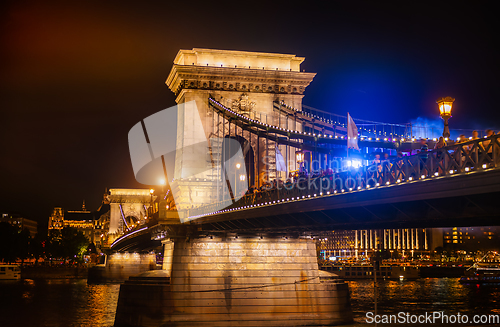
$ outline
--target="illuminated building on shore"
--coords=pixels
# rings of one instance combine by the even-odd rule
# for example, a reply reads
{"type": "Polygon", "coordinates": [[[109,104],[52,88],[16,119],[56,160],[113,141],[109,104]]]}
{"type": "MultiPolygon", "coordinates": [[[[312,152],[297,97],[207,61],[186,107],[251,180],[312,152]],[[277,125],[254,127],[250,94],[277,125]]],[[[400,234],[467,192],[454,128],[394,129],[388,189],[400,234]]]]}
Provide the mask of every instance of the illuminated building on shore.
{"type": "Polygon", "coordinates": [[[90,243],[93,238],[94,228],[93,217],[91,211],[86,210],[85,203],[83,201],[82,210],[65,211],[63,208],[59,207],[54,208],[52,215],[49,218],[48,231],[49,235],[55,230],[60,230],[66,227],[71,227],[76,229],[84,234],[89,240],[90,243]]]}
{"type": "Polygon", "coordinates": [[[458,250],[474,252],[479,251],[500,251],[500,227],[494,226],[483,226],[481,227],[461,227],[447,228],[443,229],[443,238],[444,248],[447,250],[458,250]]]}
{"type": "Polygon", "coordinates": [[[349,257],[370,256],[374,251],[383,250],[394,252],[398,252],[411,251],[412,254],[422,254],[427,253],[439,246],[442,246],[442,229],[403,228],[401,229],[344,230],[333,231],[323,234],[319,244],[321,255],[324,259],[349,257]]]}

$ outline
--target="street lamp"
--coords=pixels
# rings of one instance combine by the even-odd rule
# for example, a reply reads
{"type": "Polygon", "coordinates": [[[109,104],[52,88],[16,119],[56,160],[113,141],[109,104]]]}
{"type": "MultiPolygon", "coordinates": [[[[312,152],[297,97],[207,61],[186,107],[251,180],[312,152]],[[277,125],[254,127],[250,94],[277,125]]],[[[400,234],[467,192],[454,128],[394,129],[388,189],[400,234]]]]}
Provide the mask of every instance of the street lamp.
{"type": "MultiPolygon", "coordinates": [[[[234,189],[233,196],[236,201],[237,187],[237,171],[235,171],[235,181],[234,185],[235,191],[234,189]]],[[[242,164],[238,163],[236,165],[236,169],[240,169],[241,165],[242,164]]],[[[241,176],[240,179],[241,181],[241,176]]]]}
{"type": "Polygon", "coordinates": [[[151,202],[150,203],[150,214],[148,215],[152,215],[153,213],[153,199],[154,189],[150,189],[151,202]]]}
{"type": "Polygon", "coordinates": [[[441,117],[444,121],[444,125],[443,136],[444,138],[448,138],[450,137],[450,133],[448,125],[448,119],[452,117],[451,114],[453,103],[455,100],[455,98],[449,97],[444,97],[440,98],[436,101],[438,105],[441,117]]]}
{"type": "Polygon", "coordinates": [[[244,174],[240,174],[239,176],[240,182],[244,182],[246,179],[246,175],[244,174]]]}
{"type": "Polygon", "coordinates": [[[300,150],[295,152],[296,156],[296,160],[298,164],[299,162],[299,170],[301,173],[302,169],[302,164],[304,161],[305,155],[303,151],[300,150]]]}
{"type": "Polygon", "coordinates": [[[164,187],[166,184],[166,183],[165,179],[160,179],[159,182],[161,186],[162,184],[162,197],[164,192],[164,187]]]}

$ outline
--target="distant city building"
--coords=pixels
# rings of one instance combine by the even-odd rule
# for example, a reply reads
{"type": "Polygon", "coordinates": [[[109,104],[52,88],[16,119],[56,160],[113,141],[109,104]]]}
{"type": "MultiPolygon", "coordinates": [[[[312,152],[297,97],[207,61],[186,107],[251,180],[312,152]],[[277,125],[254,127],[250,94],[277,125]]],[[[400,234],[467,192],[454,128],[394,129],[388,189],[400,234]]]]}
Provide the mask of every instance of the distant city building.
{"type": "Polygon", "coordinates": [[[49,236],[53,230],[59,230],[63,228],[64,214],[64,212],[62,208],[58,207],[55,207],[52,214],[49,218],[48,226],[48,230],[49,236]]]}
{"type": "Polygon", "coordinates": [[[21,215],[5,213],[2,213],[0,220],[2,222],[6,222],[14,226],[18,227],[22,230],[27,229],[30,233],[30,237],[34,237],[38,232],[38,223],[35,221],[28,219],[22,217],[21,215]]]}
{"type": "Polygon", "coordinates": [[[373,252],[378,250],[401,251],[410,251],[414,254],[420,254],[427,253],[439,246],[443,246],[442,239],[442,229],[404,228],[402,229],[387,229],[365,230],[345,230],[333,231],[323,234],[319,244],[321,255],[324,259],[349,257],[370,256],[373,252]]]}
{"type": "Polygon", "coordinates": [[[55,230],[60,230],[66,227],[71,227],[76,229],[84,234],[89,240],[90,243],[93,237],[92,235],[94,231],[93,221],[93,217],[91,211],[86,210],[85,203],[83,201],[82,210],[66,211],[59,207],[54,208],[52,215],[49,218],[48,231],[49,235],[55,230]]]}
{"type": "Polygon", "coordinates": [[[481,251],[500,251],[500,227],[494,226],[486,226],[484,227],[461,227],[447,228],[443,229],[443,238],[444,248],[448,250],[460,250],[472,252],[481,251]]]}

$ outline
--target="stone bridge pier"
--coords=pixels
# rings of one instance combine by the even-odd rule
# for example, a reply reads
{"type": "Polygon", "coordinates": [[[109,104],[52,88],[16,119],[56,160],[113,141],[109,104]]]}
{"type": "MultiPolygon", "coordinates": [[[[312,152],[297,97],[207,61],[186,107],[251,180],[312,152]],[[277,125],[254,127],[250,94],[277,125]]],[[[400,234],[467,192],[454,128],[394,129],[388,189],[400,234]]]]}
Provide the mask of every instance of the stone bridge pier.
{"type": "Polygon", "coordinates": [[[115,326],[302,326],[318,326],[337,325],[352,322],[352,314],[347,284],[335,278],[335,275],[318,270],[316,247],[314,239],[285,236],[237,235],[225,236],[210,236],[164,242],[166,253],[172,253],[171,260],[163,267],[172,270],[153,271],[132,278],[121,286],[115,322],[115,326]]]}

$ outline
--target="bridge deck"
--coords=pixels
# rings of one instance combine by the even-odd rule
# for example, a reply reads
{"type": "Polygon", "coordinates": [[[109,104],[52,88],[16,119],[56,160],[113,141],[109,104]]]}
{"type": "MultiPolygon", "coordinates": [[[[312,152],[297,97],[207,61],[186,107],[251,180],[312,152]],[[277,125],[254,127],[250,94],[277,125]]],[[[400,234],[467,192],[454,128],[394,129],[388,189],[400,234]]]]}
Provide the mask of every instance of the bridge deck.
{"type": "Polygon", "coordinates": [[[449,226],[484,224],[497,224],[500,220],[500,170],[493,169],[484,171],[445,177],[440,177],[364,190],[319,196],[319,195],[291,200],[259,206],[248,208],[240,208],[192,220],[192,224],[201,225],[203,230],[326,230],[334,228],[366,228],[366,225],[390,227],[395,225],[416,227],[449,226]]]}

